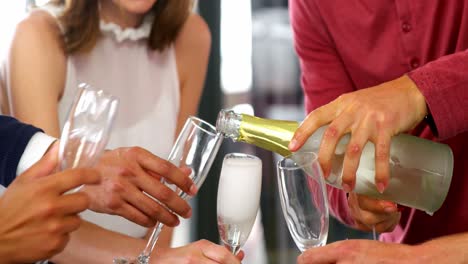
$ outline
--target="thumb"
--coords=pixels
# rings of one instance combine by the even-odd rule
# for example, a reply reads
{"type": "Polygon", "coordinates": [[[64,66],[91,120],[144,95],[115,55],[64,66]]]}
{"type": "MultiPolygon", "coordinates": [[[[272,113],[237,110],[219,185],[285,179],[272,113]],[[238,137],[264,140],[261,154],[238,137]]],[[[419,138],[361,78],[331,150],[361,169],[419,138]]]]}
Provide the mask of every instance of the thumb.
{"type": "Polygon", "coordinates": [[[55,141],[50,147],[44,156],[37,162],[27,170],[20,176],[23,179],[32,180],[47,176],[55,172],[58,164],[58,157],[59,141],[55,141]]]}

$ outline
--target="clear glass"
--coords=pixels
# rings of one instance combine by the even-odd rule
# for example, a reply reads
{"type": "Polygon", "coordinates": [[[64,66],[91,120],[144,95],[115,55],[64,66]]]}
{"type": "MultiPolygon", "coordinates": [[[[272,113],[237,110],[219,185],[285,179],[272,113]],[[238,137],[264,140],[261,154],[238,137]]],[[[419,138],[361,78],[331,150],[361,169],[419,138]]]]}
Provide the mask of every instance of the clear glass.
{"type": "MultiPolygon", "coordinates": [[[[223,138],[221,134],[217,133],[215,127],[208,123],[196,117],[189,117],[186,122],[173,147],[169,156],[168,160],[179,167],[190,168],[192,172],[190,177],[199,189],[201,187],[209,171],[221,144],[223,138]]],[[[145,248],[137,258],[133,260],[129,260],[125,258],[120,258],[114,259],[114,263],[132,263],[145,264],[149,263],[151,253],[158,239],[160,233],[164,225],[158,222],[151,235],[145,248]]],[[[174,185],[166,183],[179,193],[182,198],[187,199],[191,198],[187,194],[175,189],[174,185]]]]}
{"type": "Polygon", "coordinates": [[[323,174],[317,158],[316,154],[312,152],[302,152],[300,153],[295,153],[290,156],[279,161],[277,165],[277,174],[280,197],[283,214],[292,237],[301,253],[309,248],[325,245],[327,239],[329,223],[329,212],[326,187],[323,174]]]}
{"type": "MultiPolygon", "coordinates": [[[[100,90],[95,89],[89,85],[85,84],[80,84],[75,98],[71,106],[65,123],[62,129],[59,148],[60,168],[62,170],[71,168],[86,167],[91,167],[98,159],[107,144],[116,114],[119,102],[117,98],[100,90]]],[[[71,190],[75,191],[81,187],[71,190]]]]}
{"type": "Polygon", "coordinates": [[[262,162],[258,157],[250,155],[238,153],[226,154],[223,163],[218,187],[217,200],[217,218],[219,234],[223,244],[229,248],[233,254],[237,254],[247,240],[255,221],[259,208],[262,178],[262,162]]]}

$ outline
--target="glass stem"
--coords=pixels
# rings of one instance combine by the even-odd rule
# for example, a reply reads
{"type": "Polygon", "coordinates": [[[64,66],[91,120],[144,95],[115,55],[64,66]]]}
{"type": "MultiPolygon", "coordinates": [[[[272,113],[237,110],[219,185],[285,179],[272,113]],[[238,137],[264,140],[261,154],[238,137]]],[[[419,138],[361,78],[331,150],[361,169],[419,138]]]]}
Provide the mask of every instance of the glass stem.
{"type": "Polygon", "coordinates": [[[156,227],[154,228],[152,233],[145,248],[142,252],[138,258],[140,263],[140,264],[144,264],[148,263],[149,258],[158,240],[160,234],[164,225],[162,223],[158,223],[156,227]],[[147,262],[142,262],[140,261],[144,259],[147,262]]]}

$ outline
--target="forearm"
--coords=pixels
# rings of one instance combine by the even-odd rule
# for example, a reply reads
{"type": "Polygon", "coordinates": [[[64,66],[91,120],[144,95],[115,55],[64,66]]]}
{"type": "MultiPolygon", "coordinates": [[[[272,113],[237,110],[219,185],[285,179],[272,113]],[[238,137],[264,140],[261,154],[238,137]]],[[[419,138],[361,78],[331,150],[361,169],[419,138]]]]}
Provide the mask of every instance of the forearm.
{"type": "Polygon", "coordinates": [[[112,263],[114,257],[136,257],[145,248],[145,241],[142,239],[134,238],[107,230],[88,222],[83,221],[81,228],[71,234],[71,239],[64,251],[53,258],[52,261],[59,264],[62,263],[70,264],[77,263],[97,264],[106,263],[112,263]]]}
{"type": "Polygon", "coordinates": [[[437,131],[435,131],[442,140],[456,135],[463,132],[468,131],[468,104],[465,103],[468,99],[468,75],[465,74],[468,69],[468,51],[463,51],[437,59],[410,73],[408,75],[414,82],[424,96],[429,110],[432,115],[437,131]]]}
{"type": "MultiPolygon", "coordinates": [[[[158,239],[156,246],[158,248],[167,248],[171,247],[172,236],[173,232],[173,228],[167,227],[165,226],[159,236],[158,239]]],[[[153,229],[152,229],[147,230],[152,233],[153,229]]],[[[150,235],[150,234],[151,233],[147,234],[150,235]]]]}

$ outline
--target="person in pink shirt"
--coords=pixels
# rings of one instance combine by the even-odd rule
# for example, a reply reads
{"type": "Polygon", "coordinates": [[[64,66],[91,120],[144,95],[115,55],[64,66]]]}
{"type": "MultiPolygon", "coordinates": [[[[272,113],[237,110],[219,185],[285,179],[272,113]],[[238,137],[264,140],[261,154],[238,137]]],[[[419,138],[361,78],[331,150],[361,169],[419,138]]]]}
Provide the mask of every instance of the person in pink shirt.
{"type": "Polygon", "coordinates": [[[301,80],[305,95],[306,110],[310,113],[291,141],[290,150],[296,151],[319,126],[329,124],[319,151],[320,162],[326,175],[330,167],[331,156],[340,137],[346,133],[352,133],[345,157],[343,176],[343,191],[329,187],[329,200],[332,214],[341,221],[356,228],[369,231],[373,225],[381,234],[379,240],[386,242],[398,242],[390,244],[375,241],[355,240],[342,241],[323,247],[309,250],[299,257],[299,263],[366,263],[407,261],[411,263],[425,261],[433,263],[460,263],[468,260],[465,250],[468,246],[468,212],[466,204],[468,197],[468,75],[468,6],[464,0],[398,0],[394,1],[352,0],[290,0],[291,19],[295,40],[295,47],[300,60],[302,73],[301,80]],[[402,132],[410,132],[415,135],[450,145],[454,155],[454,171],[449,193],[442,207],[432,216],[418,210],[398,206],[388,201],[381,201],[354,194],[355,174],[363,146],[368,140],[376,145],[376,185],[379,191],[384,192],[389,180],[389,149],[391,137],[402,132]]]}

